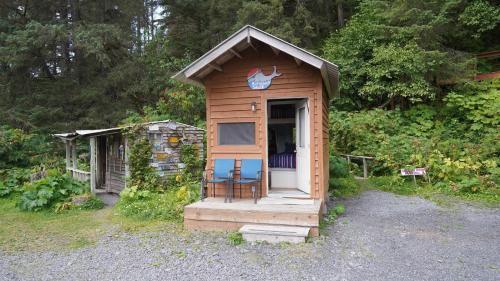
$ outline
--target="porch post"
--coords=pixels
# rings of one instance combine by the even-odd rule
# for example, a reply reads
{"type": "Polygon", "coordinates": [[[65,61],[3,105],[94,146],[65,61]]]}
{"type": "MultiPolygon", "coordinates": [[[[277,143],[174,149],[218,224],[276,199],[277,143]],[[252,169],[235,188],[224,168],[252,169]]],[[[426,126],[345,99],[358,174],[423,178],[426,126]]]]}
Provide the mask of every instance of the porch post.
{"type": "Polygon", "coordinates": [[[70,168],[71,164],[70,161],[71,163],[70,157],[71,153],[70,144],[70,140],[66,139],[65,141],[66,155],[66,168],[70,168]]]}
{"type": "Polygon", "coordinates": [[[90,137],[90,181],[91,193],[95,193],[96,189],[96,137],[90,137]]]}
{"type": "Polygon", "coordinates": [[[124,152],[125,170],[125,187],[127,184],[127,179],[129,176],[129,160],[128,156],[129,151],[128,142],[128,138],[126,135],[124,138],[124,152]]]}
{"type": "Polygon", "coordinates": [[[72,153],[72,164],[74,169],[75,169],[79,168],[77,166],[77,162],[76,145],[76,139],[74,139],[71,141],[72,153]]]}
{"type": "Polygon", "coordinates": [[[368,178],[368,169],[367,160],[364,156],[363,159],[363,176],[365,179],[368,178]]]}

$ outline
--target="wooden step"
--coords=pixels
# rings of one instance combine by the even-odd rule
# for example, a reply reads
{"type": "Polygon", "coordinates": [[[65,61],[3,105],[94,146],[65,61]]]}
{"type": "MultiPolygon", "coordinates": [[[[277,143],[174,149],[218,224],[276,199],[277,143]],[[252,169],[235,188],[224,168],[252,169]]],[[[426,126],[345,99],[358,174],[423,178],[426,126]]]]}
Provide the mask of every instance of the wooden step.
{"type": "Polygon", "coordinates": [[[271,243],[289,242],[290,243],[304,243],[310,232],[310,228],[308,227],[285,226],[277,225],[245,225],[239,229],[239,231],[245,240],[250,242],[259,241],[265,241],[271,243]]]}
{"type": "Polygon", "coordinates": [[[311,197],[310,195],[301,191],[297,189],[289,188],[274,188],[268,192],[268,197],[273,198],[283,198],[302,199],[310,199],[311,197]]]}
{"type": "Polygon", "coordinates": [[[258,201],[258,204],[263,205],[314,205],[314,199],[299,199],[295,198],[279,197],[267,197],[258,201]]]}
{"type": "Polygon", "coordinates": [[[275,225],[299,227],[306,227],[311,229],[311,235],[318,236],[319,221],[321,216],[321,202],[318,200],[313,200],[307,204],[284,204],[291,199],[269,199],[271,204],[262,204],[266,201],[262,199],[255,205],[251,199],[236,200],[231,203],[224,203],[222,198],[206,198],[205,201],[199,201],[189,205],[184,208],[184,226],[189,230],[237,230],[244,225],[275,225]]]}

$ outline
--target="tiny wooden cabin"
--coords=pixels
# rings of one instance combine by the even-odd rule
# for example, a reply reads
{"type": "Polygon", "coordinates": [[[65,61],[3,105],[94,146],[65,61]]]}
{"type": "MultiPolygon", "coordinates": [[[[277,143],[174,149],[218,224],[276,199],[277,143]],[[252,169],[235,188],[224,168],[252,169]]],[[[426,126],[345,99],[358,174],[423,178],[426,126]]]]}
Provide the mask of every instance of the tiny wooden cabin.
{"type": "MultiPolygon", "coordinates": [[[[271,210],[264,205],[272,198],[276,198],[270,205],[292,205],[286,198],[305,199],[311,202],[315,216],[310,226],[317,231],[319,211],[325,211],[325,203],[328,198],[329,159],[328,122],[328,107],[330,98],[338,92],[338,70],[336,65],[252,26],[245,26],[174,76],[178,80],[204,87],[206,95],[207,129],[207,168],[212,168],[216,158],[236,159],[237,170],[241,159],[263,159],[262,199],[256,205],[241,209],[240,201],[220,207],[208,205],[214,199],[208,198],[204,204],[199,202],[185,208],[185,225],[192,229],[234,229],[246,223],[272,224],[277,222],[255,219],[254,211],[271,210]],[[232,217],[224,217],[224,209],[250,210],[238,216],[230,211],[232,217]]],[[[278,220],[278,224],[294,224],[289,220],[309,220],[298,216],[278,220]]],[[[241,190],[243,199],[251,197],[250,189],[241,190]]],[[[216,188],[216,197],[224,196],[224,188],[216,188]]],[[[308,205],[301,201],[297,201],[297,205],[308,205]]],[[[287,208],[284,213],[290,215],[287,208]]],[[[236,187],[235,194],[240,194],[236,187]]]]}
{"type": "MultiPolygon", "coordinates": [[[[129,170],[128,160],[129,148],[128,137],[124,132],[132,126],[92,130],[77,130],[73,133],[61,134],[55,134],[66,142],[66,167],[68,171],[74,178],[90,181],[92,193],[101,192],[119,193],[125,188],[129,170]],[[82,137],[88,138],[90,143],[90,172],[79,170],[77,166],[76,145],[76,139],[82,137]]],[[[144,128],[143,132],[151,144],[152,150],[150,165],[156,168],[160,176],[165,177],[179,172],[184,166],[180,159],[180,147],[184,144],[194,144],[197,149],[199,157],[203,159],[203,146],[204,130],[199,128],[173,121],[167,120],[140,124],[144,128]]]]}

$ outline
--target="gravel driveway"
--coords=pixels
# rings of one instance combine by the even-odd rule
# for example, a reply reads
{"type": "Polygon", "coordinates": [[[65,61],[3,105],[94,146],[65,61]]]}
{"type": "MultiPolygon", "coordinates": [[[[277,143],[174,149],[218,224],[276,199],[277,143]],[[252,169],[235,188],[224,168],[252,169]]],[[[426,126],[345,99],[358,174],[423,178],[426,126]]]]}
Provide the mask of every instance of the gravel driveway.
{"type": "Polygon", "coordinates": [[[323,236],[311,243],[295,245],[244,244],[236,247],[228,245],[224,235],[213,233],[177,234],[171,231],[135,234],[120,233],[118,237],[106,237],[95,246],[70,251],[48,252],[21,252],[14,254],[0,253],[0,280],[227,280],[500,280],[500,209],[482,209],[464,205],[445,208],[439,207],[428,201],[415,197],[406,197],[378,191],[366,191],[360,197],[344,201],[347,211],[334,225],[325,230],[323,236]]]}

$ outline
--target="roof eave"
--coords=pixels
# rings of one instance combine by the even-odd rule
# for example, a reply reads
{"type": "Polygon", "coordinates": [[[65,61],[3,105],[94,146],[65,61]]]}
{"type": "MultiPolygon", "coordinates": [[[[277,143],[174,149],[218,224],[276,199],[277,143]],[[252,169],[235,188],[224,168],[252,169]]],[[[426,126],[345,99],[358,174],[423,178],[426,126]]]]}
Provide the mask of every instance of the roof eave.
{"type": "Polygon", "coordinates": [[[249,25],[246,25],[223,41],[199,58],[171,77],[172,79],[198,86],[204,87],[203,82],[199,78],[195,78],[196,74],[203,70],[203,68],[221,56],[239,43],[252,37],[266,44],[279,49],[281,51],[306,63],[320,70],[324,84],[330,98],[334,96],[338,95],[338,85],[339,81],[338,66],[319,57],[309,52],[266,32],[249,25]]]}

